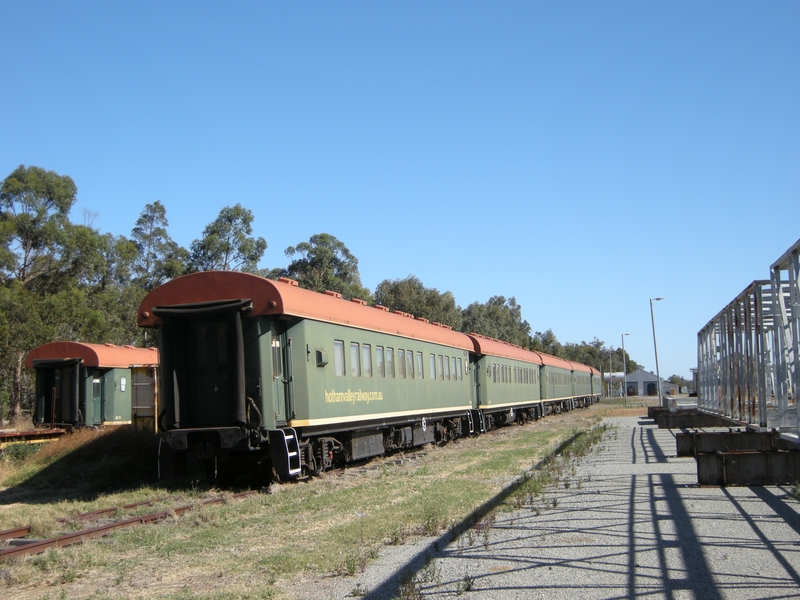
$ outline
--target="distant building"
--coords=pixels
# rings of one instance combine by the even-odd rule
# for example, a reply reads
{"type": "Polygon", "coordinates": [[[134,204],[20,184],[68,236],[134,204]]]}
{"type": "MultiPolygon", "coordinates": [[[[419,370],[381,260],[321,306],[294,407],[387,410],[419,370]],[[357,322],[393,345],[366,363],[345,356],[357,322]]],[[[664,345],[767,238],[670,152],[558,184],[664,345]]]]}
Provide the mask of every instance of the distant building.
{"type": "MultiPolygon", "coordinates": [[[[627,396],[658,396],[658,377],[653,373],[646,371],[642,366],[638,366],[636,371],[627,375],[627,396]]],[[[666,395],[673,395],[679,393],[679,387],[675,384],[665,381],[662,377],[661,382],[662,393],[666,395]]]]}

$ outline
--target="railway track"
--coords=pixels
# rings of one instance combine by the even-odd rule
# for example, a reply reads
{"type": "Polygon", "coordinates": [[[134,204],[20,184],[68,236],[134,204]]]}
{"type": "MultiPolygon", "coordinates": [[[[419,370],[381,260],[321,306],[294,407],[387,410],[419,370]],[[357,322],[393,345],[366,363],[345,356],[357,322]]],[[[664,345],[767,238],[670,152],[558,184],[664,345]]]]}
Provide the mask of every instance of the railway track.
{"type": "MultiPolygon", "coordinates": [[[[225,503],[231,499],[239,499],[261,493],[262,489],[235,494],[228,498],[221,496],[208,499],[197,503],[182,505],[171,509],[115,521],[115,522],[60,535],[49,539],[24,541],[24,537],[30,533],[30,527],[26,526],[0,531],[0,541],[20,540],[15,546],[0,549],[0,562],[12,558],[32,554],[42,553],[50,548],[61,547],[81,543],[87,539],[108,535],[113,530],[134,526],[161,522],[172,516],[180,516],[198,507],[225,503]]],[[[58,518],[58,522],[65,522],[76,519],[81,520],[92,520],[118,511],[151,505],[164,499],[160,499],[130,504],[85,513],[69,518],[58,518]]]]}

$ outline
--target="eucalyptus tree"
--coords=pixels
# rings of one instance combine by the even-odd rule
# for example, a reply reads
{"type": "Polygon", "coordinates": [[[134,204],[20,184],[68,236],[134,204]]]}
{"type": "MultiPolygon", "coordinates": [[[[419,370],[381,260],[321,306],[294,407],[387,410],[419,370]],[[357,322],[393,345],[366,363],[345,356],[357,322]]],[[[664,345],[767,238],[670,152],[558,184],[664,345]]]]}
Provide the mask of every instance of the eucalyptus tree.
{"type": "Polygon", "coordinates": [[[466,332],[474,332],[524,347],[529,347],[531,327],[528,322],[522,319],[521,312],[521,307],[513,296],[507,299],[503,296],[493,296],[485,304],[477,302],[470,304],[463,312],[463,321],[461,331],[466,332]]]}
{"type": "Polygon", "coordinates": [[[224,207],[215,220],[205,227],[202,238],[192,242],[190,263],[192,268],[198,271],[219,270],[235,270],[249,272],[256,272],[258,263],[261,259],[267,247],[267,242],[261,237],[252,237],[252,222],[254,218],[252,211],[237,204],[232,207],[224,207]]]}
{"type": "Polygon", "coordinates": [[[461,307],[457,305],[453,294],[449,291],[442,293],[434,288],[427,288],[416,276],[410,275],[403,279],[391,280],[385,280],[378,284],[374,294],[376,303],[387,307],[393,310],[398,310],[447,325],[457,331],[461,330],[463,319],[461,307]]]}
{"type": "Polygon", "coordinates": [[[540,351],[555,356],[563,356],[564,348],[555,335],[551,328],[547,330],[543,332],[537,331],[531,338],[529,346],[530,350],[540,351]]]}
{"type": "Polygon", "coordinates": [[[65,230],[69,223],[69,212],[76,200],[77,187],[71,178],[35,166],[27,167],[20,165],[0,185],[0,276],[5,283],[14,278],[22,287],[27,287],[36,279],[47,275],[55,266],[66,236],[65,230]]]}
{"type": "Polygon", "coordinates": [[[135,311],[143,291],[130,283],[132,263],[138,253],[136,248],[128,239],[98,232],[89,221],[82,225],[71,224],[68,213],[76,201],[77,187],[71,178],[37,167],[20,166],[0,184],[0,335],[0,401],[10,405],[13,416],[19,416],[30,396],[31,378],[23,367],[25,355],[34,347],[47,342],[60,340],[93,342],[134,343],[141,337],[135,330],[135,311]]]}
{"type": "Polygon", "coordinates": [[[137,220],[131,233],[131,238],[137,249],[138,253],[132,267],[134,281],[145,290],[149,291],[169,280],[179,276],[186,272],[190,258],[188,251],[172,240],[167,231],[169,223],[166,214],[166,210],[160,200],[156,200],[153,204],[147,204],[137,220]]]}
{"type": "Polygon", "coordinates": [[[286,256],[294,259],[281,273],[297,280],[301,287],[321,292],[328,290],[340,293],[345,299],[358,298],[372,303],[372,296],[368,289],[362,286],[358,266],[358,260],[341,241],[334,236],[326,233],[311,235],[309,242],[302,242],[285,250],[286,256]]]}

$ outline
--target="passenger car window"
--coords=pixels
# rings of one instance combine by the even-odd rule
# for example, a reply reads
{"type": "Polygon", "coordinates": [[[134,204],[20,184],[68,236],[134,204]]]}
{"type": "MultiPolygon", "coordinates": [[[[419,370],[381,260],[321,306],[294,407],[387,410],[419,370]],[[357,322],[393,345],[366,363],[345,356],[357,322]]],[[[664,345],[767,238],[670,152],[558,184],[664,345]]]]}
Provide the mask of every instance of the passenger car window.
{"type": "Polygon", "coordinates": [[[359,355],[359,344],[351,341],[350,346],[351,376],[356,377],[360,377],[361,373],[359,355]]]}
{"type": "Polygon", "coordinates": [[[371,344],[363,344],[361,353],[362,361],[363,376],[372,378],[371,344]]]}
{"type": "Polygon", "coordinates": [[[387,346],[386,351],[386,365],[387,377],[393,378],[395,377],[394,358],[394,349],[387,346]]]}
{"type": "Polygon", "coordinates": [[[384,350],[382,346],[377,346],[376,349],[376,366],[375,364],[377,375],[378,377],[382,378],[385,376],[384,363],[384,350]]]}
{"type": "MultiPolygon", "coordinates": [[[[336,376],[344,377],[345,373],[344,342],[342,340],[334,340],[334,367],[336,376]]],[[[274,340],[273,342],[273,354],[274,352],[274,340]]]]}

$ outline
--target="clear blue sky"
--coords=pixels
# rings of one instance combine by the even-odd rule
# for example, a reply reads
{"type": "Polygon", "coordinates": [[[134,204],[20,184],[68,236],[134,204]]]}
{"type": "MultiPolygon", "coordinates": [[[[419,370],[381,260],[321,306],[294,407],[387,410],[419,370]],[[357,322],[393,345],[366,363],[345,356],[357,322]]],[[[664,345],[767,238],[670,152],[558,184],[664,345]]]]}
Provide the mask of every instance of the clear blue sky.
{"type": "Polygon", "coordinates": [[[359,259],[363,284],[373,290],[381,280],[415,274],[428,286],[452,291],[462,308],[495,295],[515,296],[534,331],[552,328],[561,342],[600,339],[615,347],[627,331],[626,348],[635,360],[655,370],[648,298],[665,296],[656,306],[661,373],[687,375],[696,362],[696,332],[752,280],[767,277],[770,264],[800,237],[800,2],[53,2],[0,0],[0,179],[22,163],[72,176],[79,189],[74,221],[82,222],[82,209],[99,213],[93,224],[103,232],[128,235],[145,204],[160,199],[166,207],[173,239],[187,247],[224,206],[240,203],[255,213],[255,229],[269,244],[261,267],[286,266],[283,250],[322,231],[338,236],[359,259]]]}

